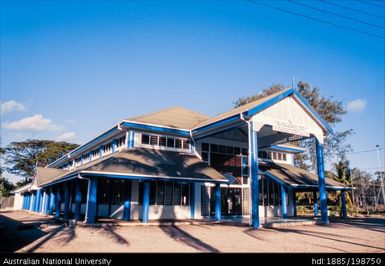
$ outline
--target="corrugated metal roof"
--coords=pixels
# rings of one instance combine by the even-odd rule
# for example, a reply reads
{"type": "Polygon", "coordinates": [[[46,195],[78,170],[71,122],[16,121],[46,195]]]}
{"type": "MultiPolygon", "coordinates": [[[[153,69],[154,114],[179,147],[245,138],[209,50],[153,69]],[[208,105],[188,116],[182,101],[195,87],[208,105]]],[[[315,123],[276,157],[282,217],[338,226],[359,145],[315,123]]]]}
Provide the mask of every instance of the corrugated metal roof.
{"type": "MultiPolygon", "coordinates": [[[[292,187],[301,186],[313,186],[314,188],[318,188],[318,175],[305,170],[300,168],[285,164],[279,164],[271,162],[267,163],[263,163],[259,164],[259,168],[262,172],[266,172],[268,174],[272,175],[280,180],[285,184],[292,187]]],[[[326,187],[329,188],[335,187],[342,188],[347,188],[345,185],[329,178],[325,178],[326,187]]]]}

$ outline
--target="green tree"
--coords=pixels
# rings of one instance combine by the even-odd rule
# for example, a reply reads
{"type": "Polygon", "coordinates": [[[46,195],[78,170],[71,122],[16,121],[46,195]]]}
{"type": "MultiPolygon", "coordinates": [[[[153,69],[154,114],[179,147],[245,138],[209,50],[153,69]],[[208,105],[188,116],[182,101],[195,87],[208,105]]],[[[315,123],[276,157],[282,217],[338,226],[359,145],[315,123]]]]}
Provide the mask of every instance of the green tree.
{"type": "Polygon", "coordinates": [[[8,167],[6,169],[9,173],[25,177],[24,183],[28,182],[34,174],[36,166],[40,166],[43,167],[53,162],[70,151],[78,147],[78,145],[65,142],[57,142],[50,140],[44,140],[31,139],[20,142],[13,142],[6,146],[5,151],[5,163],[8,167]]]}
{"type": "Polygon", "coordinates": [[[10,195],[10,191],[12,191],[15,187],[9,180],[3,177],[0,177],[0,197],[6,197],[10,195]]]}
{"type": "MultiPolygon", "coordinates": [[[[342,102],[334,100],[333,98],[328,98],[320,94],[320,89],[316,87],[311,87],[308,83],[300,81],[296,85],[297,90],[320,115],[321,117],[333,127],[337,124],[342,121],[342,117],[346,112],[342,102]]],[[[351,129],[339,132],[335,132],[334,134],[329,134],[325,137],[324,152],[325,159],[330,160],[334,159],[338,156],[340,156],[351,150],[351,146],[345,143],[347,137],[353,133],[351,129]]],[[[298,145],[306,149],[306,152],[297,155],[295,163],[299,167],[306,169],[314,169],[316,160],[315,141],[313,138],[309,138],[297,142],[298,145]]],[[[275,93],[282,91],[287,88],[281,84],[273,84],[272,86],[264,90],[260,93],[252,96],[240,98],[233,103],[235,108],[260,99],[275,93]]]]}

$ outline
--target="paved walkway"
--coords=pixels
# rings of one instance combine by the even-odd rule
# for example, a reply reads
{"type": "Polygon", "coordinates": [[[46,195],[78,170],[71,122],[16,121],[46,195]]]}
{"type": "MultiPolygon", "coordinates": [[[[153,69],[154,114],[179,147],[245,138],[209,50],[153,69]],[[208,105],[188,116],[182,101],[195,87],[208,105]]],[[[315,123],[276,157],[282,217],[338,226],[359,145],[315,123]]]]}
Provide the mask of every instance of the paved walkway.
{"type": "Polygon", "coordinates": [[[0,251],[21,252],[378,252],[385,253],[385,219],[377,218],[357,218],[345,220],[341,219],[331,220],[331,225],[307,225],[279,228],[264,228],[253,230],[245,226],[214,224],[209,223],[188,225],[184,224],[143,226],[115,226],[110,224],[96,227],[67,226],[52,219],[20,211],[0,212],[0,251]]]}

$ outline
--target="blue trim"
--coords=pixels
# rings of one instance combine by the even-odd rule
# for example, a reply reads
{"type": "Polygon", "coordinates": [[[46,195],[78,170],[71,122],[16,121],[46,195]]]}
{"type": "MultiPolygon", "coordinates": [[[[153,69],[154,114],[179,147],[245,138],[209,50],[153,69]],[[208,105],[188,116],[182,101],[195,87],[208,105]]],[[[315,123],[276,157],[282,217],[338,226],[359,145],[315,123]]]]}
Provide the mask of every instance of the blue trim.
{"type": "Polygon", "coordinates": [[[55,208],[55,217],[58,218],[60,217],[61,205],[61,194],[60,187],[58,186],[56,187],[55,208]]]}
{"type": "Polygon", "coordinates": [[[317,167],[318,178],[318,182],[320,197],[320,201],[321,217],[323,222],[325,223],[329,223],[327,209],[327,194],[325,181],[324,166],[323,149],[323,145],[319,142],[317,138],[315,138],[316,142],[317,167]]]}
{"type": "Polygon", "coordinates": [[[259,169],[258,168],[258,151],[257,132],[254,131],[252,122],[250,122],[249,127],[249,132],[250,144],[249,151],[251,151],[250,157],[251,169],[251,202],[252,206],[251,221],[251,226],[255,229],[259,228],[260,224],[259,217],[259,192],[258,173],[259,169]]]}
{"type": "Polygon", "coordinates": [[[346,193],[345,191],[341,191],[341,208],[342,216],[343,218],[347,218],[347,214],[346,201],[346,193]]]}
{"type": "Polygon", "coordinates": [[[81,208],[82,196],[80,180],[77,180],[76,182],[75,199],[75,211],[74,218],[77,222],[78,221],[80,220],[81,212],[81,208]]]}
{"type": "Polygon", "coordinates": [[[225,125],[231,123],[240,119],[240,114],[236,114],[227,118],[217,121],[201,127],[192,130],[192,134],[196,134],[195,135],[202,133],[201,132],[207,131],[211,129],[225,125]]]}
{"type": "Polygon", "coordinates": [[[198,141],[202,139],[210,137],[214,135],[220,134],[224,132],[226,132],[232,129],[237,128],[244,125],[244,121],[240,120],[239,123],[234,124],[230,124],[226,127],[221,127],[220,129],[222,130],[210,131],[202,133],[197,133],[199,134],[194,137],[195,142],[196,141],[198,141]]]}
{"type": "Polygon", "coordinates": [[[288,217],[287,214],[287,200],[286,195],[287,197],[287,191],[285,186],[283,185],[281,185],[281,210],[282,214],[281,214],[283,219],[286,219],[288,217]]]}
{"type": "Polygon", "coordinates": [[[131,128],[139,130],[151,131],[160,133],[169,134],[173,134],[182,136],[186,137],[190,137],[190,131],[186,130],[177,129],[171,128],[167,128],[159,126],[152,125],[140,124],[132,122],[124,122],[120,125],[123,127],[131,128]]]}
{"type": "Polygon", "coordinates": [[[134,142],[135,132],[131,130],[131,131],[128,132],[127,147],[128,148],[133,148],[134,146],[134,142]]]}
{"type": "Polygon", "coordinates": [[[97,209],[97,179],[89,179],[89,188],[87,198],[87,210],[85,223],[95,223],[96,219],[97,209]]]}
{"type": "Polygon", "coordinates": [[[248,110],[243,113],[245,116],[250,117],[260,112],[277,103],[283,99],[293,94],[296,91],[293,89],[289,89],[274,97],[252,108],[248,110]]]}
{"type": "Polygon", "coordinates": [[[149,210],[150,196],[150,182],[144,182],[143,185],[143,196],[142,213],[142,221],[143,223],[147,223],[148,221],[149,210]]]}
{"type": "Polygon", "coordinates": [[[195,183],[191,183],[190,186],[190,217],[191,219],[195,219],[195,207],[196,209],[195,202],[195,183]]]}
{"type": "Polygon", "coordinates": [[[215,187],[215,219],[216,221],[220,221],[221,219],[221,191],[220,184],[216,184],[215,187]]]}
{"type": "Polygon", "coordinates": [[[53,187],[50,187],[50,198],[49,207],[48,214],[51,215],[53,214],[53,212],[55,205],[55,194],[53,190],[53,187]]]}
{"type": "Polygon", "coordinates": [[[306,100],[299,92],[295,91],[294,90],[294,94],[301,102],[319,121],[328,131],[331,134],[333,134],[333,130],[329,124],[319,115],[319,113],[314,110],[314,109],[306,100]]]}
{"type": "Polygon", "coordinates": [[[269,146],[261,148],[260,149],[260,150],[269,149],[281,151],[283,151],[295,153],[301,153],[305,151],[304,149],[294,148],[290,147],[286,147],[277,145],[271,145],[273,146],[269,146]]]}

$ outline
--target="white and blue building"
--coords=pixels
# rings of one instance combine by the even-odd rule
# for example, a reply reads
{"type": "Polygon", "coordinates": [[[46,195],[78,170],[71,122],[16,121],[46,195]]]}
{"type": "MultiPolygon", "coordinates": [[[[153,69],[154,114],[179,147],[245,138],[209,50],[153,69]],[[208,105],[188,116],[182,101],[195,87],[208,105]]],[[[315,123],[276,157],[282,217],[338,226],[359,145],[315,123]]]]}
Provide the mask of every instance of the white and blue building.
{"type": "Polygon", "coordinates": [[[151,220],[175,220],[208,218],[219,220],[224,216],[249,217],[252,228],[258,228],[262,217],[278,216],[285,218],[296,215],[295,192],[313,191],[319,203],[322,222],[328,223],[327,191],[341,190],[342,212],[346,216],[345,192],[348,188],[342,184],[326,178],[324,172],[323,145],[325,135],[333,133],[331,128],[295,89],[287,89],[217,116],[209,117],[181,107],[175,107],[149,114],[120,121],[116,125],[45,167],[37,169],[33,182],[15,191],[15,208],[45,214],[92,223],[105,219],[140,220],[145,223],[151,220]],[[294,167],[294,155],[304,151],[290,143],[312,137],[316,142],[317,164],[316,174],[294,167]]]}

